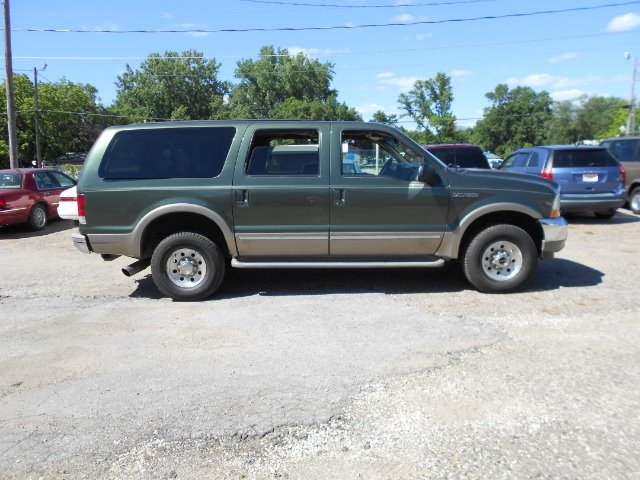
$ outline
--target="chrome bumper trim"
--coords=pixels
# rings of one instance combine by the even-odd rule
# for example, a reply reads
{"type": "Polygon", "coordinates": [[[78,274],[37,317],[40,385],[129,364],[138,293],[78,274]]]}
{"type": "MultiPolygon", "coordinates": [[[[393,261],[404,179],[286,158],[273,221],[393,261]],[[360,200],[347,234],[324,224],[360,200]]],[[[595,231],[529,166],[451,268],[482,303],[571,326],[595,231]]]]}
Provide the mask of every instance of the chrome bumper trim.
{"type": "Polygon", "coordinates": [[[564,248],[568,234],[568,223],[562,216],[557,218],[543,218],[539,220],[543,230],[543,237],[541,250],[543,255],[560,251],[564,248]]]}
{"type": "Polygon", "coordinates": [[[77,233],[72,233],[72,240],[75,247],[81,252],[86,254],[90,254],[91,252],[87,239],[83,234],[77,233]]]}

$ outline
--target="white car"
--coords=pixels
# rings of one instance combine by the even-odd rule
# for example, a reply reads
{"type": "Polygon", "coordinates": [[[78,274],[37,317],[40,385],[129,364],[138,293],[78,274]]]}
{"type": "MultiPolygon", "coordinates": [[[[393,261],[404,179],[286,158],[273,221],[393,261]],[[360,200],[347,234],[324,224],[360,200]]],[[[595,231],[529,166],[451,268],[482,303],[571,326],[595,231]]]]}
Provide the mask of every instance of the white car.
{"type": "Polygon", "coordinates": [[[77,221],[79,220],[78,212],[77,195],[77,188],[78,187],[74,186],[64,191],[60,195],[58,209],[57,211],[60,218],[65,219],[77,221]]]}

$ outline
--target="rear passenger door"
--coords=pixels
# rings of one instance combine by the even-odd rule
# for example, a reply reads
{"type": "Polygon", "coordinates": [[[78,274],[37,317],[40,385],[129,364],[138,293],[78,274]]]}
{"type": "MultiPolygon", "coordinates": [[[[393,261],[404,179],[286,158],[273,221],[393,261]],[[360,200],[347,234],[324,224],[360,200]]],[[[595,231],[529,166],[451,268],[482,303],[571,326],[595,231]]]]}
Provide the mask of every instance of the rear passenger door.
{"type": "Polygon", "coordinates": [[[234,173],[233,198],[233,209],[236,245],[240,257],[279,257],[284,258],[327,257],[329,249],[329,126],[304,128],[301,123],[282,123],[276,127],[262,128],[258,125],[248,128],[240,150],[234,173]]]}

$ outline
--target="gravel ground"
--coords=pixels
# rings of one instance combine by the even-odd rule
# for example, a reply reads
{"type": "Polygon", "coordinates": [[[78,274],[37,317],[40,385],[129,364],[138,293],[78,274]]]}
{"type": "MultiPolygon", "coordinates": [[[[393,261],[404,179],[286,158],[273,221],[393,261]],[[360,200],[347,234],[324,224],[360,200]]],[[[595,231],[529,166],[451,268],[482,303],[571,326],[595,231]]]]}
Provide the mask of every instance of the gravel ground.
{"type": "Polygon", "coordinates": [[[217,298],[196,304],[175,303],[158,295],[146,271],[129,280],[118,272],[127,259],[107,263],[72,250],[69,222],[54,222],[44,234],[30,234],[16,228],[0,230],[0,478],[226,479],[247,478],[435,478],[640,478],[640,315],[634,290],[640,284],[637,248],[640,218],[623,209],[610,221],[571,216],[569,244],[553,261],[542,261],[529,291],[510,295],[484,295],[470,289],[456,265],[437,270],[347,271],[232,271],[217,298]]]}

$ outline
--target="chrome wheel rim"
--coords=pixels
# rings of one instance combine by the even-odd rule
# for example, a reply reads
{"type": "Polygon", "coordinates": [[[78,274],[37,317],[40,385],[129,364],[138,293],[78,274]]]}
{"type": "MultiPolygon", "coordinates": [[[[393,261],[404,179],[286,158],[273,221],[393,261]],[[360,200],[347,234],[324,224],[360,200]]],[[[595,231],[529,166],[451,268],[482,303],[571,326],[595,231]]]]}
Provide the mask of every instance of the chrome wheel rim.
{"type": "Polygon", "coordinates": [[[487,246],[482,256],[482,265],[484,274],[493,280],[500,281],[507,281],[517,276],[521,269],[523,264],[523,257],[522,252],[516,244],[508,241],[496,241],[487,246]]]}
{"type": "Polygon", "coordinates": [[[629,203],[632,210],[636,210],[634,211],[640,210],[640,193],[635,193],[631,198],[629,203]]]}
{"type": "Polygon", "coordinates": [[[168,277],[173,284],[179,287],[187,289],[192,289],[197,287],[204,281],[207,271],[207,266],[205,260],[201,254],[196,250],[188,248],[180,248],[172,252],[169,256],[166,263],[166,269],[168,277]]]}
{"type": "Polygon", "coordinates": [[[33,219],[34,225],[38,228],[40,228],[44,226],[46,222],[46,214],[43,208],[39,207],[36,207],[33,211],[32,217],[33,219]]]}

